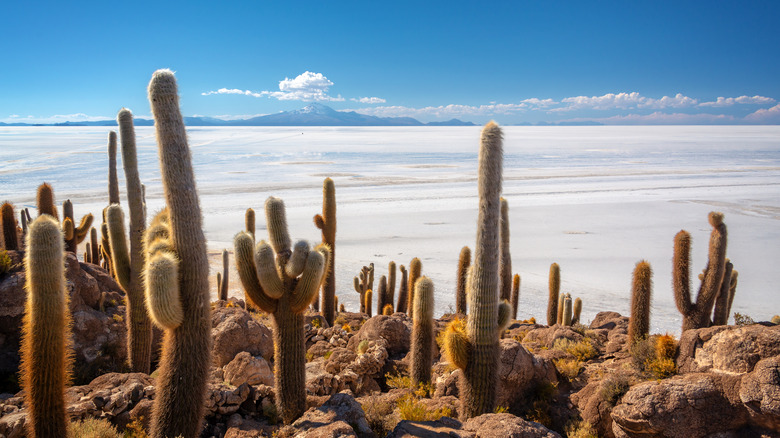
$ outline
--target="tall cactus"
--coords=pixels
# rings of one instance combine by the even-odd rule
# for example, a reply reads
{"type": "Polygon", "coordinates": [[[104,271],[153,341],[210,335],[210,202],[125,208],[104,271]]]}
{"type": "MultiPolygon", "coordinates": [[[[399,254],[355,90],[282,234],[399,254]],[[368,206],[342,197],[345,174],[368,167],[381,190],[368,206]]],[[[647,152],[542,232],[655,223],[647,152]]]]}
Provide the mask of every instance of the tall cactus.
{"type": "Polygon", "coordinates": [[[97,231],[93,226],[90,231],[91,250],[91,254],[90,258],[92,264],[99,265],[100,255],[99,245],[97,237],[97,231]]]}
{"type": "MultiPolygon", "coordinates": [[[[322,302],[321,306],[323,316],[331,327],[334,324],[336,308],[335,303],[335,244],[337,223],[336,216],[336,207],[335,186],[332,178],[326,178],[323,183],[323,205],[322,214],[318,214],[314,216],[314,223],[321,231],[323,244],[328,245],[331,251],[330,262],[322,286],[322,302]]],[[[319,307],[315,304],[315,310],[319,307]]]]}
{"type": "Polygon", "coordinates": [[[39,216],[44,214],[48,214],[58,220],[59,218],[54,201],[53,189],[51,185],[45,182],[38,187],[36,201],[39,216]]]}
{"type": "Polygon", "coordinates": [[[675,301],[678,309],[683,316],[682,330],[707,327],[710,323],[710,316],[724,276],[726,263],[727,229],[723,219],[723,214],[718,212],[710,212],[709,221],[713,229],[710,236],[708,261],[704,273],[704,277],[700,286],[695,303],[692,302],[690,291],[690,234],[683,229],[675,236],[673,266],[673,281],[675,301]]]}
{"type": "Polygon", "coordinates": [[[428,277],[423,276],[415,283],[415,295],[411,343],[411,380],[414,388],[418,388],[422,384],[430,384],[433,354],[432,349],[434,338],[433,316],[434,302],[434,284],[428,277]]]}
{"type": "Polygon", "coordinates": [[[548,296],[547,319],[547,325],[551,326],[557,323],[558,317],[558,307],[560,283],[560,266],[556,263],[552,263],[550,269],[548,283],[549,296],[548,296]]]}
{"type": "Polygon", "coordinates": [[[211,329],[208,273],[209,269],[205,236],[202,229],[202,217],[184,124],[179,108],[176,80],[171,70],[159,70],[154,73],[148,88],[158,145],[164,195],[167,204],[171,233],[171,246],[178,260],[177,275],[169,275],[171,286],[178,285],[183,318],[178,327],[165,330],[160,365],[156,382],[156,394],[152,417],[151,438],[176,437],[193,438],[200,435],[204,413],[204,404],[208,373],[211,362],[211,329]]]}
{"type": "Polygon", "coordinates": [[[353,277],[353,283],[355,291],[359,294],[360,304],[360,313],[366,313],[366,293],[373,288],[374,272],[374,264],[372,263],[368,266],[363,266],[358,277],[353,277]]]}
{"type": "Polygon", "coordinates": [[[556,323],[558,324],[562,324],[563,322],[564,304],[566,297],[566,293],[564,293],[559,295],[558,303],[557,308],[557,314],[556,323]]]}
{"type": "Polygon", "coordinates": [[[648,336],[650,328],[650,313],[652,286],[652,270],[650,265],[647,261],[643,260],[637,263],[633,274],[631,304],[631,314],[629,322],[628,333],[629,346],[632,346],[648,336]]]}
{"type": "Polygon", "coordinates": [[[65,405],[65,388],[72,360],[70,349],[70,315],[64,275],[64,240],[58,222],[50,215],[42,215],[30,224],[26,244],[25,266],[27,298],[22,330],[21,357],[21,373],[31,435],[36,438],[47,437],[57,438],[67,436],[67,423],[65,405]]]}
{"type": "Polygon", "coordinates": [[[519,274],[515,274],[513,278],[512,287],[511,301],[512,311],[512,319],[515,320],[517,319],[517,315],[519,299],[520,291],[521,278],[519,274]]]}
{"type": "Polygon", "coordinates": [[[572,326],[572,318],[573,314],[572,310],[573,303],[570,294],[566,293],[563,302],[563,308],[561,324],[565,326],[572,326]]]}
{"type": "Polygon", "coordinates": [[[399,283],[399,294],[396,306],[396,312],[401,312],[406,313],[408,301],[407,302],[408,292],[408,272],[404,265],[400,265],[399,269],[401,273],[401,279],[399,283]]]}
{"type": "Polygon", "coordinates": [[[501,214],[500,218],[499,239],[500,243],[499,264],[500,299],[505,300],[511,300],[512,273],[512,269],[510,247],[510,236],[508,210],[508,204],[505,198],[500,198],[500,208],[501,214]]]}
{"type": "Polygon", "coordinates": [[[222,255],[223,269],[221,276],[218,277],[218,296],[220,300],[227,301],[228,297],[229,279],[229,254],[227,249],[223,249],[222,255]]]}
{"type": "Polygon", "coordinates": [[[390,261],[388,265],[387,290],[388,303],[393,307],[395,300],[396,271],[396,264],[394,261],[390,261]]]}
{"type": "Polygon", "coordinates": [[[14,207],[11,203],[6,201],[2,205],[0,208],[0,220],[2,223],[2,232],[4,247],[7,250],[19,250],[19,242],[17,232],[17,225],[15,216],[14,207]]]}
{"type": "Polygon", "coordinates": [[[422,265],[420,259],[416,257],[411,260],[409,267],[408,290],[407,309],[408,317],[413,318],[414,310],[414,295],[415,291],[414,288],[416,281],[420,278],[421,274],[422,265]]]}
{"type": "Polygon", "coordinates": [[[466,315],[467,309],[466,284],[468,271],[471,261],[471,252],[468,246],[464,246],[461,250],[459,258],[457,273],[456,300],[456,313],[462,315],[466,315]]]}
{"type": "Polygon", "coordinates": [[[499,310],[499,224],[503,153],[501,131],[497,124],[490,122],[482,130],[479,156],[478,175],[479,209],[474,262],[468,282],[469,317],[465,329],[460,325],[452,324],[445,333],[445,349],[451,362],[464,370],[460,381],[461,413],[463,418],[469,418],[494,411],[496,401],[500,329],[506,325],[510,313],[509,304],[503,301],[499,310]]]}
{"type": "Polygon", "coordinates": [[[66,239],[66,245],[65,247],[66,251],[76,253],[78,244],[84,241],[91,227],[93,220],[93,215],[90,213],[82,217],[82,218],[78,226],[75,226],[74,212],[72,202],[68,199],[63,204],[63,217],[66,219],[70,219],[74,226],[73,235],[66,239]]]}
{"type": "Polygon", "coordinates": [[[573,310],[572,325],[576,325],[576,324],[580,323],[581,318],[582,302],[582,301],[579,297],[575,299],[573,306],[573,310]]]}
{"type": "Polygon", "coordinates": [[[387,277],[383,275],[380,279],[378,286],[377,293],[378,298],[377,309],[378,315],[385,311],[384,310],[385,306],[392,303],[387,294],[387,277]]]}
{"type": "Polygon", "coordinates": [[[270,243],[262,240],[255,246],[251,235],[245,232],[237,234],[234,240],[236,263],[241,281],[247,295],[259,308],[273,316],[274,324],[274,354],[276,401],[279,414],[285,423],[291,423],[306,410],[304,320],[303,313],[316,296],[329,261],[330,251],[324,243],[310,251],[307,242],[300,242],[291,250],[284,205],[281,199],[271,197],[266,201],[265,208],[270,243]]]}
{"type": "Polygon", "coordinates": [[[117,135],[115,131],[110,131],[108,137],[108,143],[107,150],[109,162],[108,165],[108,184],[109,204],[120,204],[120,196],[117,172],[117,135]]]}

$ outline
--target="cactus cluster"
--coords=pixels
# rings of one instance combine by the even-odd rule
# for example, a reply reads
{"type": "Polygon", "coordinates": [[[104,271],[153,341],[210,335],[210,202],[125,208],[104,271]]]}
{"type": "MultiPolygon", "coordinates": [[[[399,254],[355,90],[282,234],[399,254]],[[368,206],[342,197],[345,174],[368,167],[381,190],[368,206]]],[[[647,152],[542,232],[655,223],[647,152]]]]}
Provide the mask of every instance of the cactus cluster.
{"type": "Polygon", "coordinates": [[[234,240],[236,263],[241,281],[247,295],[258,308],[273,315],[274,327],[274,354],[276,401],[279,414],[285,423],[291,423],[306,410],[305,367],[304,312],[317,295],[329,263],[330,251],[327,245],[321,244],[310,250],[308,243],[300,241],[292,248],[288,231],[284,204],[281,199],[270,197],[265,204],[269,242],[261,241],[255,245],[251,235],[245,231],[237,234],[234,240]]]}
{"type": "Polygon", "coordinates": [[[371,298],[366,299],[367,296],[373,288],[374,274],[374,264],[372,263],[368,266],[363,266],[358,276],[353,278],[353,283],[355,291],[359,294],[360,306],[360,313],[367,313],[366,301],[370,304],[371,298]]]}

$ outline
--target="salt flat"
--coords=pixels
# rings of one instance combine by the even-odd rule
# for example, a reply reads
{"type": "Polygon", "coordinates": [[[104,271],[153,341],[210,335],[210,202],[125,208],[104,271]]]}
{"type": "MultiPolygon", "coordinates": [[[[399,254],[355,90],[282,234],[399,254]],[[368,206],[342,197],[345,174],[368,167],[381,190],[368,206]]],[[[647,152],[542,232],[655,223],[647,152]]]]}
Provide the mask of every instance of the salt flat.
{"type": "MultiPolygon", "coordinates": [[[[709,230],[706,213],[713,210],[723,211],[729,231],[728,255],[740,274],[733,310],[763,321],[780,312],[780,271],[775,266],[780,256],[780,126],[611,126],[607,127],[505,127],[504,195],[510,205],[512,268],[522,276],[519,317],[545,319],[548,267],[553,261],[561,265],[562,290],[583,299],[583,318],[587,323],[598,311],[613,310],[628,315],[631,275],[635,263],[646,258],[654,269],[652,332],[679,332],[681,318],[674,306],[671,288],[672,237],[682,228],[692,233],[692,278],[705,267],[709,230]]],[[[250,206],[258,212],[258,238],[265,236],[262,206],[268,196],[282,197],[287,205],[291,236],[317,242],[321,238],[311,219],[321,208],[321,180],[330,175],[336,183],[338,204],[337,265],[337,295],[349,310],[357,309],[357,293],[352,290],[352,277],[368,262],[376,263],[376,281],[386,273],[389,260],[403,265],[416,256],[423,261],[423,273],[435,281],[437,316],[454,306],[455,274],[460,247],[474,244],[477,212],[476,173],[479,127],[195,127],[188,129],[210,252],[232,249],[232,236],[243,228],[243,211],[250,206]]],[[[107,201],[106,127],[0,127],[0,196],[20,206],[34,207],[36,187],[44,180],[53,184],[57,202],[72,199],[77,217],[88,212],[99,213],[107,201]]],[[[147,187],[149,213],[162,207],[162,193],[153,128],[140,126],[137,130],[140,178],[147,187]]],[[[236,272],[232,271],[231,294],[243,296],[236,272]]],[[[212,278],[220,267],[214,257],[212,278]]],[[[120,185],[125,188],[119,159],[120,185]]]]}

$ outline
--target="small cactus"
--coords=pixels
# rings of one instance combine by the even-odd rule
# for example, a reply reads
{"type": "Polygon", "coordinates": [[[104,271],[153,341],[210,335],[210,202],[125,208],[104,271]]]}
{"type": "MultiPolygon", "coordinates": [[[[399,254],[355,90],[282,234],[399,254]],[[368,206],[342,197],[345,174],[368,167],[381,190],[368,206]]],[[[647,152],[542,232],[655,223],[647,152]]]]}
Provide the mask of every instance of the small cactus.
{"type": "Polygon", "coordinates": [[[17,232],[17,227],[13,205],[9,202],[4,202],[0,208],[0,220],[2,223],[3,248],[7,250],[19,250],[19,242],[17,232]]]}
{"type": "Polygon", "coordinates": [[[512,287],[511,303],[512,309],[512,319],[515,320],[517,319],[517,315],[519,299],[520,286],[521,282],[521,278],[519,274],[515,274],[513,278],[512,287]]]}
{"type": "Polygon", "coordinates": [[[434,302],[434,284],[428,277],[419,277],[415,285],[415,296],[410,355],[411,353],[411,379],[414,388],[431,383],[431,372],[433,355],[432,350],[434,339],[433,314],[434,302]]]}
{"type": "Polygon", "coordinates": [[[727,258],[723,278],[718,295],[716,299],[713,316],[713,325],[725,325],[727,324],[730,311],[730,307],[729,303],[730,299],[731,281],[733,270],[733,265],[727,258]]]}
{"type": "Polygon", "coordinates": [[[390,261],[388,265],[387,288],[387,301],[392,307],[395,300],[395,296],[396,274],[396,264],[394,261],[390,261]]]}
{"type": "Polygon", "coordinates": [[[378,312],[383,312],[383,310],[387,304],[392,305],[392,301],[389,298],[387,294],[387,277],[383,275],[380,279],[378,286],[377,294],[378,298],[377,308],[378,312]]]}
{"type": "Polygon", "coordinates": [[[365,292],[364,299],[364,311],[368,316],[370,319],[373,315],[372,310],[373,290],[369,289],[365,292]]]}
{"type": "Polygon", "coordinates": [[[563,302],[563,306],[562,319],[561,324],[565,326],[572,326],[572,313],[573,315],[572,309],[573,303],[570,294],[567,293],[564,298],[563,302]]]}
{"type": "Polygon", "coordinates": [[[255,224],[255,212],[252,208],[248,208],[245,213],[245,228],[246,232],[250,233],[254,240],[256,227],[255,224]]]}
{"type": "Polygon", "coordinates": [[[120,196],[117,172],[117,135],[115,131],[110,131],[108,137],[108,151],[107,151],[109,159],[108,180],[109,205],[112,204],[120,204],[120,196]]]}
{"type": "Polygon", "coordinates": [[[66,236],[66,251],[76,253],[78,244],[80,244],[86,238],[93,221],[93,215],[89,214],[85,215],[78,226],[75,226],[75,222],[72,202],[68,199],[63,204],[63,214],[64,220],[70,220],[73,226],[73,232],[70,236],[66,236]]]}
{"type": "Polygon", "coordinates": [[[648,336],[650,327],[650,313],[652,286],[652,270],[649,262],[642,260],[636,266],[633,275],[631,305],[631,314],[629,322],[628,335],[629,346],[632,346],[648,336]]]}
{"type": "Polygon", "coordinates": [[[44,182],[38,187],[36,200],[38,211],[38,215],[48,214],[58,220],[59,218],[54,201],[53,188],[49,184],[44,182]]]}
{"type": "Polygon", "coordinates": [[[218,291],[219,299],[222,300],[227,301],[228,297],[229,277],[229,254],[227,249],[223,249],[222,256],[223,266],[223,270],[222,274],[218,279],[218,291]]]}
{"type": "Polygon", "coordinates": [[[372,262],[369,266],[363,266],[358,277],[353,278],[354,289],[360,296],[360,313],[366,313],[366,298],[365,298],[367,291],[373,288],[374,270],[374,266],[372,262]]]}
{"type": "Polygon", "coordinates": [[[396,306],[396,312],[406,313],[408,301],[407,302],[408,292],[408,272],[404,265],[400,265],[399,269],[401,273],[401,279],[399,283],[399,293],[398,300],[396,306]]]}
{"type": "Polygon", "coordinates": [[[421,271],[422,267],[421,261],[416,257],[410,261],[409,268],[407,310],[408,316],[413,319],[414,307],[413,308],[414,298],[414,286],[421,275],[421,271]]]}
{"type": "Polygon", "coordinates": [[[557,323],[558,319],[558,307],[560,283],[560,268],[557,263],[553,263],[550,267],[548,286],[549,292],[547,312],[547,323],[549,327],[557,323]]]}
{"type": "Polygon", "coordinates": [[[393,306],[390,304],[386,304],[383,309],[382,312],[383,315],[389,316],[393,314],[394,312],[393,306]]]}
{"type": "Polygon", "coordinates": [[[461,250],[459,257],[457,276],[456,303],[456,313],[462,315],[466,315],[467,311],[466,283],[469,265],[470,267],[471,252],[469,246],[464,246],[461,250]]]}
{"type": "Polygon", "coordinates": [[[575,325],[580,323],[581,314],[582,306],[582,301],[579,297],[574,300],[573,308],[572,325],[575,325]]]}

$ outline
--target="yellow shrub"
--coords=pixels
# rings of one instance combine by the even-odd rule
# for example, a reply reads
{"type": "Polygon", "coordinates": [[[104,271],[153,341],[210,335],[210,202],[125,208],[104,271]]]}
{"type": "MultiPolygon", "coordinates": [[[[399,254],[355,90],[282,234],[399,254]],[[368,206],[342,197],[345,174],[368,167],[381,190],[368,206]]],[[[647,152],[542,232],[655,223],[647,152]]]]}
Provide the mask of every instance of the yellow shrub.
{"type": "Polygon", "coordinates": [[[598,352],[589,338],[584,338],[579,341],[574,341],[564,338],[555,341],[553,348],[564,351],[572,355],[579,361],[583,362],[597,356],[598,352]]]}
{"type": "Polygon", "coordinates": [[[571,381],[577,377],[583,368],[583,365],[581,361],[574,359],[562,359],[557,359],[553,361],[559,373],[571,381]]]}

